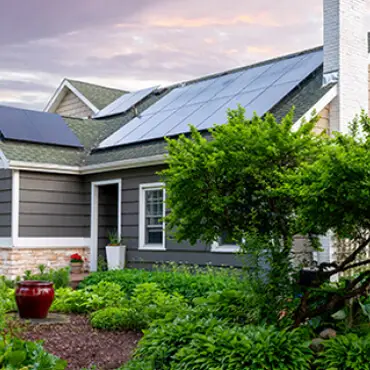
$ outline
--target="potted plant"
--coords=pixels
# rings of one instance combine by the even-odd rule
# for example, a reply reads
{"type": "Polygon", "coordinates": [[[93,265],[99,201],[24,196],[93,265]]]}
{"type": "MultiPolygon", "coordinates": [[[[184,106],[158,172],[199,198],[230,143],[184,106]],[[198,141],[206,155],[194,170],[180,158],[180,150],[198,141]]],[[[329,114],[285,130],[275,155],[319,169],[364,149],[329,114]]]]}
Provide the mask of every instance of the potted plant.
{"type": "Polygon", "coordinates": [[[76,274],[81,274],[83,271],[83,258],[80,254],[76,253],[75,253],[70,256],[70,261],[71,273],[76,274]]]}
{"type": "Polygon", "coordinates": [[[118,236],[117,232],[108,232],[108,244],[106,247],[106,251],[108,270],[119,269],[123,269],[125,265],[126,246],[122,245],[121,244],[122,239],[118,236]]]}

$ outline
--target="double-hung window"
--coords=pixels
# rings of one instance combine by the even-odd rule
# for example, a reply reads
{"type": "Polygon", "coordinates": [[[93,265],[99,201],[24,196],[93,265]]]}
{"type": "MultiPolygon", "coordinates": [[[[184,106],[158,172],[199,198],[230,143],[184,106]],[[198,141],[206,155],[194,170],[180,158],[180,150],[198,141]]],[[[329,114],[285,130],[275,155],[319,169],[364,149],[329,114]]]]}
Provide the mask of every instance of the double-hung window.
{"type": "Polygon", "coordinates": [[[163,219],[165,215],[165,207],[164,203],[165,199],[165,191],[162,183],[154,183],[150,184],[141,184],[140,189],[139,206],[140,212],[139,249],[164,250],[165,248],[165,238],[164,223],[163,219]]]}

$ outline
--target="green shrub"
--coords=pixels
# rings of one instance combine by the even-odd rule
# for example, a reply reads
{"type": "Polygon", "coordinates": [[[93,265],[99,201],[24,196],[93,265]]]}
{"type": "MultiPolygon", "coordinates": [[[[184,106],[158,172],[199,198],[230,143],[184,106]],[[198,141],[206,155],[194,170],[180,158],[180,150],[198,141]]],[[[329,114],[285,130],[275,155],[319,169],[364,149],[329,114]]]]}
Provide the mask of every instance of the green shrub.
{"type": "Polygon", "coordinates": [[[305,370],[310,368],[310,363],[312,356],[312,351],[308,348],[309,344],[300,332],[296,331],[290,332],[280,331],[273,327],[260,327],[249,326],[245,327],[215,327],[212,333],[203,334],[195,333],[191,342],[187,345],[181,348],[174,356],[171,365],[171,369],[176,369],[180,368],[187,369],[215,369],[236,370],[253,369],[257,370],[264,369],[305,370]]]}
{"type": "Polygon", "coordinates": [[[230,370],[259,369],[281,369],[302,370],[309,369],[312,355],[307,338],[304,331],[280,331],[274,327],[243,326],[233,326],[223,320],[212,318],[195,320],[191,315],[183,318],[176,319],[171,323],[165,320],[157,321],[147,330],[136,351],[134,359],[122,369],[133,370],[140,367],[134,367],[142,361],[150,370],[185,369],[193,370],[220,369],[230,370]]]}
{"type": "Polygon", "coordinates": [[[320,355],[316,362],[317,368],[319,370],[333,369],[338,370],[370,370],[370,335],[363,337],[359,337],[354,334],[346,334],[348,335],[339,336],[324,343],[324,350],[320,355]]]}
{"type": "Polygon", "coordinates": [[[91,319],[92,326],[96,328],[108,330],[141,330],[148,327],[154,320],[163,318],[170,314],[172,318],[178,313],[186,310],[187,306],[182,297],[177,294],[172,296],[160,290],[156,284],[147,283],[138,285],[134,290],[131,299],[120,307],[116,308],[109,308],[103,309],[92,314],[91,319]]]}
{"type": "Polygon", "coordinates": [[[4,280],[0,280],[0,305],[1,309],[5,312],[15,311],[16,310],[15,291],[14,289],[9,287],[9,283],[8,285],[4,280]]]}
{"type": "Polygon", "coordinates": [[[23,278],[25,280],[30,280],[49,281],[54,283],[54,288],[56,289],[69,287],[70,283],[70,268],[68,267],[63,268],[54,270],[52,269],[46,270],[46,266],[42,265],[39,265],[39,273],[35,274],[32,274],[31,271],[25,271],[23,278]]]}
{"type": "Polygon", "coordinates": [[[147,322],[145,318],[135,309],[124,307],[115,307],[111,308],[107,308],[94,312],[91,316],[91,325],[95,328],[112,331],[121,330],[137,330],[147,326],[147,322]]]}
{"type": "Polygon", "coordinates": [[[120,286],[116,284],[102,281],[99,284],[90,286],[82,290],[73,290],[70,288],[63,288],[56,290],[55,299],[50,310],[59,312],[88,313],[93,312],[106,307],[115,307],[123,304],[125,300],[125,293],[122,291],[120,286]]]}
{"type": "MultiPolygon", "coordinates": [[[[150,370],[159,369],[164,370],[169,369],[172,361],[172,357],[177,353],[179,349],[190,343],[193,337],[194,333],[207,334],[211,334],[217,326],[221,326],[223,322],[214,318],[210,319],[206,318],[196,320],[191,316],[184,316],[186,317],[176,319],[172,322],[165,320],[158,320],[151,326],[149,330],[144,330],[144,336],[140,341],[133,362],[138,364],[142,361],[147,366],[150,370]]],[[[124,369],[137,369],[130,363],[122,368],[124,369]]]]}
{"type": "Polygon", "coordinates": [[[234,290],[226,290],[219,292],[212,292],[206,297],[201,297],[193,299],[194,307],[194,313],[197,313],[201,317],[212,316],[220,319],[229,320],[232,322],[241,324],[252,323],[260,323],[264,320],[261,316],[261,308],[259,300],[257,296],[251,292],[238,291],[234,290]]]}
{"type": "Polygon", "coordinates": [[[120,285],[122,289],[130,296],[131,296],[136,286],[145,283],[156,283],[161,290],[170,294],[178,293],[190,302],[193,298],[205,296],[210,292],[228,289],[241,290],[245,288],[245,283],[242,277],[242,272],[238,270],[225,268],[212,268],[210,267],[203,269],[195,267],[175,267],[169,270],[161,269],[151,271],[136,269],[128,269],[94,273],[88,276],[85,280],[81,282],[79,288],[83,288],[104,281],[114,282],[120,285]]]}
{"type": "Polygon", "coordinates": [[[64,370],[67,366],[67,362],[60,359],[44,350],[40,342],[29,342],[13,337],[0,336],[0,368],[8,370],[64,370]]]}

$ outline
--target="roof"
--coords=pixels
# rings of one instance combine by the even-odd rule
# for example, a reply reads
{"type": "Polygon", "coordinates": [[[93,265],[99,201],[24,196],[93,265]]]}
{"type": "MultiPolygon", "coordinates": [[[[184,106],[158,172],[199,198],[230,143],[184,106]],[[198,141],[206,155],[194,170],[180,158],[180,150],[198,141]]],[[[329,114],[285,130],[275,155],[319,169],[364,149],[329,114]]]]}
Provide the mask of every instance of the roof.
{"type": "MultiPolygon", "coordinates": [[[[117,147],[101,149],[97,150],[99,143],[133,119],[136,112],[130,110],[125,113],[108,119],[80,119],[63,117],[67,124],[80,140],[84,147],[83,149],[66,148],[49,145],[34,144],[11,141],[0,141],[0,148],[8,160],[75,166],[96,165],[125,160],[131,160],[158,155],[166,153],[166,143],[164,138],[117,147]]],[[[322,87],[323,73],[323,66],[321,65],[270,110],[278,120],[285,116],[295,105],[295,116],[297,120],[305,114],[321,99],[329,92],[333,85],[322,87]]],[[[179,85],[177,84],[152,93],[136,106],[137,114],[143,112],[179,85]]],[[[207,76],[186,82],[190,84],[225,74],[232,73],[271,62],[270,60],[264,62],[236,69],[219,74],[207,76]]],[[[100,87],[75,81],[69,81],[75,88],[84,89],[91,92],[92,96],[98,93],[100,87]]],[[[294,55],[308,53],[321,48],[314,48],[294,55]]],[[[290,55],[274,59],[278,60],[291,57],[290,55]]]]}
{"type": "Polygon", "coordinates": [[[67,79],[70,83],[88,99],[94,106],[100,110],[102,109],[114,101],[127,92],[127,91],[117,89],[103,86],[75,80],[67,79]]]}

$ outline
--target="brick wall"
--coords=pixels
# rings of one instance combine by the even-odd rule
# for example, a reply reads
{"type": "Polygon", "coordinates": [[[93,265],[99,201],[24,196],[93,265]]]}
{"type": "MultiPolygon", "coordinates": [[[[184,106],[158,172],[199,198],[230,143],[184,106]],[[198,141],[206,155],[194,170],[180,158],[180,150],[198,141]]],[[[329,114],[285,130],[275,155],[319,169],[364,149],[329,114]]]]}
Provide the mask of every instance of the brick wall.
{"type": "Polygon", "coordinates": [[[331,131],[335,131],[348,132],[348,122],[352,121],[356,114],[360,113],[362,108],[368,112],[368,48],[366,20],[367,9],[366,0],[324,0],[324,74],[338,72],[338,95],[331,104],[330,111],[330,121],[331,131]]]}
{"type": "Polygon", "coordinates": [[[78,253],[88,260],[87,261],[84,266],[89,269],[90,254],[89,248],[4,248],[0,247],[0,275],[4,275],[9,278],[15,278],[18,276],[22,276],[26,270],[30,270],[34,273],[38,272],[38,267],[41,263],[49,268],[57,269],[65,267],[69,265],[70,255],[74,253],[78,253]]]}

